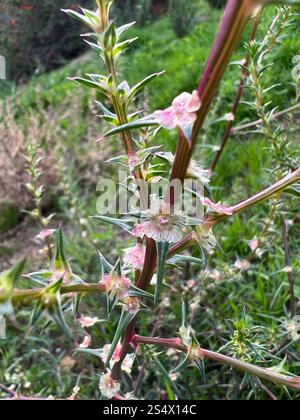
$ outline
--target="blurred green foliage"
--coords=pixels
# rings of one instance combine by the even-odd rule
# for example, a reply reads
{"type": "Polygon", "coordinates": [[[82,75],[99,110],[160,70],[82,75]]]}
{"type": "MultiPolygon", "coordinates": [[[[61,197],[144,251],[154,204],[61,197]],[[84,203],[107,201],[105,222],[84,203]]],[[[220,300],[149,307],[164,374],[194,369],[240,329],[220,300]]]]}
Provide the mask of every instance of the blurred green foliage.
{"type": "MultiPolygon", "coordinates": [[[[269,204],[262,205],[217,227],[215,234],[222,246],[210,260],[210,269],[220,272],[220,277],[211,278],[199,273],[198,267],[188,267],[186,275],[181,270],[173,281],[186,300],[194,303],[200,298],[193,320],[200,344],[216,350],[229,343],[228,351],[234,353],[246,336],[257,345],[276,345],[284,339],[282,323],[286,316],[285,307],[288,300],[287,276],[283,269],[285,264],[278,224],[273,225],[266,244],[263,258],[253,264],[250,270],[238,273],[232,269],[236,260],[246,258],[249,252],[248,241],[263,230],[263,220],[269,220],[269,204]],[[197,292],[186,284],[186,278],[196,280],[197,292]]],[[[132,84],[157,71],[166,70],[166,74],[147,88],[146,94],[139,97],[138,105],[140,109],[150,104],[152,111],[166,107],[177,94],[194,89],[206,62],[220,16],[220,11],[203,8],[204,20],[195,26],[189,35],[179,39],[175,38],[169,18],[163,18],[144,28],[132,29],[132,35],[139,35],[139,41],[129,52],[129,58],[121,64],[122,76],[132,84]]],[[[99,367],[98,359],[73,356],[74,347],[66,342],[51,325],[39,338],[29,333],[25,341],[22,333],[11,330],[7,340],[0,343],[0,381],[21,386],[23,393],[50,395],[69,395],[79,380],[82,398],[99,398],[97,371],[99,367]]],[[[25,88],[9,93],[19,106],[19,120],[34,110],[68,107],[73,96],[80,97],[80,111],[77,116],[76,129],[67,118],[61,117],[57,123],[64,129],[64,136],[58,139],[66,145],[71,155],[82,152],[90,121],[90,92],[66,80],[71,75],[98,72],[99,58],[92,54],[87,54],[62,68],[40,77],[33,77],[25,88]]],[[[67,251],[77,272],[87,281],[97,281],[99,277],[95,245],[113,260],[128,243],[126,236],[116,244],[117,231],[95,224],[86,237],[86,219],[95,212],[95,188],[72,181],[74,161],[70,158],[68,170],[63,166],[66,188],[61,190],[57,203],[59,215],[68,226],[67,251]],[[68,189],[72,191],[72,206],[78,206],[78,218],[69,212],[68,189]]],[[[215,200],[228,196],[231,204],[251,195],[267,185],[272,177],[269,152],[265,139],[259,134],[250,139],[245,136],[232,137],[220,162],[212,184],[215,200]]],[[[270,385],[266,392],[257,381],[225,367],[216,367],[207,362],[206,378],[208,385],[202,383],[195,369],[190,369],[176,380],[190,399],[267,399],[272,391],[278,399],[298,398],[298,394],[270,385]],[[235,386],[244,380],[242,388],[235,386]]],[[[293,56],[300,53],[300,35],[295,31],[284,38],[272,56],[273,65],[265,74],[266,84],[282,83],[271,99],[280,110],[290,105],[293,89],[290,83],[293,56]]],[[[237,65],[230,65],[212,107],[211,120],[218,119],[230,110],[240,73],[237,65]]],[[[223,122],[206,126],[194,158],[205,166],[211,161],[213,147],[218,145],[225,126],[223,122]]],[[[174,325],[180,325],[180,306],[177,298],[165,302],[167,315],[159,330],[161,337],[174,333],[174,325]]],[[[299,223],[294,223],[290,232],[293,238],[290,248],[296,280],[296,294],[300,298],[299,267],[299,223]]],[[[92,331],[94,349],[111,340],[116,324],[94,327],[92,331]]],[[[142,383],[143,397],[156,399],[159,386],[155,371],[150,371],[142,383]]],[[[82,312],[101,318],[104,312],[104,302],[99,298],[90,297],[82,303],[82,312]]],[[[287,367],[295,374],[300,374],[299,341],[290,346],[287,367]]],[[[139,325],[141,335],[149,333],[149,325],[155,322],[157,315],[144,310],[139,325]]],[[[255,113],[242,102],[237,117],[238,124],[256,118],[255,113]]],[[[175,150],[177,134],[163,131],[157,141],[175,150]]],[[[257,39],[261,39],[276,9],[272,7],[264,12],[257,39]]],[[[232,61],[241,60],[245,53],[243,43],[249,38],[250,24],[232,61]]],[[[99,137],[106,127],[94,117],[99,137]]],[[[112,140],[112,153],[119,153],[118,138],[112,140]]],[[[19,321],[25,330],[28,314],[22,312],[19,321]]],[[[168,354],[164,361],[166,365],[176,360],[176,356],[168,354]]],[[[98,152],[108,146],[100,142],[98,152]]],[[[287,218],[291,217],[292,209],[286,209],[287,218]]],[[[244,100],[248,99],[249,92],[245,91],[244,100]]],[[[106,174],[110,170],[107,166],[102,171],[106,174]]],[[[274,354],[274,364],[278,360],[274,354]]]]}

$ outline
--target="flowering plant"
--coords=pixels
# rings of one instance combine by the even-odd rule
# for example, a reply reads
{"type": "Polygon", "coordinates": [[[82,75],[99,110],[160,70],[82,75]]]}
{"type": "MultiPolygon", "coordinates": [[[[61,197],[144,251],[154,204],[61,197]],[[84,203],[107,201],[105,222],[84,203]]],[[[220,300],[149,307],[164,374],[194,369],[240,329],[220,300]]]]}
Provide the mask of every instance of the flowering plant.
{"type": "MultiPolygon", "coordinates": [[[[192,159],[198,138],[223,75],[248,21],[253,18],[257,29],[260,11],[266,4],[275,2],[259,0],[228,0],[221,24],[214,46],[197,90],[191,93],[185,92],[173,99],[171,106],[148,115],[141,111],[131,111],[135,98],[150,82],[154,82],[162,73],[152,74],[131,88],[126,81],[119,81],[117,64],[120,56],[137,39],[124,37],[133,24],[117,26],[110,13],[111,1],[97,0],[97,10],[93,11],[82,8],[81,13],[70,10],[64,11],[87,25],[92,32],[85,34],[88,44],[101,58],[106,68],[106,74],[89,74],[85,77],[72,77],[72,81],[96,91],[99,99],[97,103],[103,119],[113,126],[103,137],[119,135],[126,154],[126,159],[120,162],[128,166],[129,176],[137,187],[144,183],[149,186],[157,180],[157,172],[163,178],[160,161],[166,163],[170,168],[166,191],[161,195],[151,195],[147,189],[135,188],[134,193],[139,193],[140,212],[116,218],[99,215],[95,216],[96,220],[109,223],[124,230],[134,242],[113,265],[100,251],[101,278],[97,284],[86,283],[74,273],[65,255],[62,231],[58,229],[56,248],[48,270],[27,274],[28,278],[40,285],[38,289],[21,290],[14,287],[23,269],[24,262],[0,276],[0,315],[12,314],[14,306],[36,302],[31,321],[32,326],[45,313],[50,321],[54,321],[69,338],[73,340],[73,335],[65,320],[64,313],[71,310],[85,332],[83,343],[77,346],[76,351],[98,357],[103,365],[100,375],[100,390],[103,398],[114,399],[125,399],[133,388],[124,390],[123,377],[131,374],[137,359],[144,358],[144,365],[139,366],[140,382],[147,363],[154,366],[164,379],[173,395],[180,396],[180,390],[176,383],[176,375],[190,366],[195,366],[204,378],[204,366],[207,359],[235,368],[260,379],[300,390],[300,378],[285,374],[253,364],[243,358],[229,356],[221,352],[204,349],[191,324],[186,303],[182,301],[182,324],[172,338],[157,338],[155,327],[151,336],[146,337],[139,334],[139,316],[154,307],[162,307],[162,297],[172,285],[167,282],[166,269],[183,261],[193,262],[203,267],[205,255],[218,245],[213,230],[222,222],[263,202],[282,195],[283,191],[300,181],[300,165],[279,168],[274,184],[242,202],[228,206],[200,194],[200,203],[205,209],[202,217],[189,217],[184,210],[178,207],[178,195],[174,192],[172,181],[179,181],[184,191],[187,178],[200,179],[203,184],[203,190],[209,191],[208,185],[222,151],[232,132],[239,97],[233,111],[225,117],[228,127],[216,159],[209,171],[201,167],[192,159]],[[104,295],[106,302],[105,320],[82,315],[78,317],[80,298],[91,293],[104,295]],[[118,314],[119,318],[112,340],[101,349],[92,349],[92,338],[89,329],[98,324],[109,323],[118,314]],[[175,156],[151,144],[163,129],[179,131],[175,156]],[[170,373],[159,359],[158,347],[184,354],[170,373]],[[202,257],[197,258],[182,253],[195,247],[200,248],[202,257]]],[[[259,74],[255,73],[257,59],[263,68],[264,51],[259,51],[253,40],[249,45],[247,62],[243,63],[243,87],[246,79],[256,95],[256,103],[261,120],[256,125],[262,126],[263,133],[271,139],[275,152],[279,139],[270,132],[269,121],[274,115],[273,111],[266,113],[267,105],[261,101],[259,86],[259,74]]],[[[49,237],[53,234],[53,230],[43,230],[38,237],[49,245],[49,237]]],[[[260,242],[255,239],[250,244],[252,252],[257,252],[260,242]]],[[[246,269],[250,266],[241,261],[235,266],[239,270],[246,269]]],[[[196,199],[199,193],[193,190],[192,195],[196,199]]],[[[231,348],[236,349],[234,341],[231,348]]]]}

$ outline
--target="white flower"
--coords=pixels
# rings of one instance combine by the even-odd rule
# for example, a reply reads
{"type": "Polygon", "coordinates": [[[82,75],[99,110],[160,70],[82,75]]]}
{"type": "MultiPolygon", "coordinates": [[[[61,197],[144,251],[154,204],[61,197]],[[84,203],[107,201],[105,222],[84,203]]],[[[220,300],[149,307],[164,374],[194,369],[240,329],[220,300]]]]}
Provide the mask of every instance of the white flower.
{"type": "Polygon", "coordinates": [[[111,374],[109,371],[108,373],[101,375],[100,379],[99,388],[103,396],[109,399],[111,399],[117,395],[119,393],[120,389],[120,383],[112,378],[111,374]]]}
{"type": "Polygon", "coordinates": [[[182,233],[180,228],[184,223],[184,215],[182,212],[170,211],[170,206],[164,201],[153,195],[151,198],[150,209],[144,212],[143,215],[144,221],[138,225],[133,230],[133,234],[138,237],[143,237],[144,235],[152,239],[157,242],[165,242],[172,243],[180,241],[182,237],[182,233]]]}
{"type": "Polygon", "coordinates": [[[298,340],[300,337],[300,316],[295,316],[293,319],[286,321],[283,323],[283,327],[293,340],[298,340]]]}
{"type": "Polygon", "coordinates": [[[233,122],[235,120],[235,116],[232,112],[230,113],[225,114],[224,119],[229,122],[233,122]]]}

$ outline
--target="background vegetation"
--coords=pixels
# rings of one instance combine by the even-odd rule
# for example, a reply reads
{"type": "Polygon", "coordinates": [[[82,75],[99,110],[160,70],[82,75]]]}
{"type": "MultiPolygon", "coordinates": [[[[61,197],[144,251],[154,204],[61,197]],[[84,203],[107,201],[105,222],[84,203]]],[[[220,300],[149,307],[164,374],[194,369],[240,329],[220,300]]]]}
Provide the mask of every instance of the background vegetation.
{"type": "MultiPolygon", "coordinates": [[[[43,203],[44,215],[54,213],[53,226],[61,223],[67,238],[67,254],[72,256],[72,267],[87,281],[98,282],[99,274],[96,247],[113,258],[119,251],[116,240],[119,233],[108,227],[91,222],[89,217],[95,213],[96,185],[100,177],[112,173],[112,168],[105,162],[107,157],[121,152],[117,138],[95,143],[107,127],[98,117],[90,91],[77,87],[68,80],[69,76],[95,72],[100,64],[93,54],[83,53],[84,43],[77,37],[80,27],[59,12],[59,8],[69,5],[67,1],[30,1],[30,9],[7,0],[1,6],[0,17],[2,21],[0,37],[4,50],[0,52],[8,58],[11,81],[0,81],[1,96],[0,135],[0,272],[26,255],[30,272],[42,262],[35,236],[38,232],[36,225],[23,211],[33,209],[32,198],[24,186],[29,181],[23,156],[27,142],[39,146],[46,197],[43,203]],[[41,75],[45,71],[58,67],[64,61],[64,66],[41,75]]],[[[278,363],[282,344],[288,338],[295,340],[284,352],[287,356],[285,368],[300,376],[299,330],[287,321],[288,283],[281,231],[281,220],[273,219],[268,205],[261,205],[246,216],[238,217],[220,227],[216,233],[221,249],[210,254],[206,272],[199,275],[198,267],[187,265],[174,280],[174,290],[180,290],[192,304],[193,323],[200,342],[217,350],[227,343],[226,352],[262,364],[267,350],[274,353],[273,367],[278,363]],[[256,236],[263,231],[260,255],[252,259],[246,269],[241,269],[240,262],[247,260],[250,250],[247,242],[256,236]]],[[[152,110],[164,108],[181,91],[193,91],[208,56],[222,10],[211,8],[205,1],[197,0],[197,15],[188,10],[184,16],[178,15],[178,2],[171,1],[170,16],[165,14],[166,4],[144,0],[123,8],[117,4],[116,11],[120,20],[136,19],[140,25],[131,32],[140,39],[129,52],[129,59],[121,65],[124,76],[131,84],[153,72],[166,70],[165,76],[156,81],[139,100],[151,106],[152,110]],[[194,24],[186,33],[186,21],[194,24]]],[[[82,398],[99,397],[97,370],[99,366],[97,360],[73,354],[74,343],[66,341],[55,326],[38,325],[41,335],[37,336],[27,328],[28,309],[9,322],[7,340],[0,340],[0,382],[15,386],[25,394],[68,396],[76,384],[80,382],[82,398]]],[[[230,203],[236,202],[268,185],[273,163],[263,134],[242,133],[233,137],[218,166],[212,185],[216,201],[221,194],[230,197],[230,203]]],[[[267,387],[254,379],[208,363],[206,369],[206,385],[191,368],[177,382],[192,399],[297,399],[300,395],[271,385],[267,387]]],[[[299,22],[283,37],[270,56],[273,65],[264,75],[265,86],[281,83],[272,96],[273,105],[281,109],[288,107],[296,95],[291,84],[292,58],[300,53],[299,22]]],[[[225,127],[222,117],[229,112],[240,75],[238,66],[232,65],[228,70],[212,109],[210,120],[217,122],[206,127],[196,154],[198,162],[208,167],[225,127]]],[[[299,203],[292,202],[291,207],[285,208],[286,219],[290,221],[290,245],[298,314],[300,293],[299,260],[299,203]]],[[[160,380],[151,369],[136,392],[150,398],[173,397],[167,385],[162,389],[160,380]]],[[[170,314],[160,326],[158,333],[168,337],[169,325],[180,324],[180,306],[174,301],[170,290],[170,297],[164,300],[160,310],[170,314]]],[[[98,348],[111,340],[114,326],[98,327],[93,328],[94,346],[98,348]]],[[[83,312],[101,318],[101,302],[96,298],[90,298],[83,303],[83,312]]],[[[241,103],[237,119],[238,124],[257,119],[256,112],[241,103]]],[[[257,38],[261,40],[276,11],[273,6],[264,12],[257,38]]],[[[249,39],[250,25],[233,60],[241,60],[245,54],[244,42],[249,39]]],[[[159,139],[175,149],[175,134],[163,132],[159,139]]],[[[245,90],[244,102],[253,99],[251,91],[245,90]]],[[[170,351],[167,363],[177,356],[170,351]]],[[[150,321],[148,313],[140,324],[150,321]]],[[[295,139],[294,149],[299,148],[299,139],[295,139]]],[[[78,325],[78,340],[82,334],[78,325]]],[[[218,7],[219,2],[208,1],[218,7]]]]}

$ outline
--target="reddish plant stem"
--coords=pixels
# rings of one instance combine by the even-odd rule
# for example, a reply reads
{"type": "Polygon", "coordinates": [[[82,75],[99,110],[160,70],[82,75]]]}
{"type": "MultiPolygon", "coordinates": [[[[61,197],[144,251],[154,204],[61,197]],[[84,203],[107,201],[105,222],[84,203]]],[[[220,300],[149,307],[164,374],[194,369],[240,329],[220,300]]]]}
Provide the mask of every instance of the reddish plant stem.
{"type": "MultiPolygon", "coordinates": [[[[198,92],[202,104],[197,116],[190,143],[184,138],[180,132],[180,137],[171,174],[171,180],[178,179],[183,183],[192,157],[199,133],[202,127],[209,110],[210,105],[215,95],[221,80],[236,46],[240,39],[248,20],[251,16],[258,4],[256,0],[228,0],[218,33],[213,48],[212,52],[206,66],[198,88],[198,92]]],[[[139,280],[137,284],[141,289],[147,289],[150,283],[156,264],[156,246],[153,240],[147,239],[145,264],[139,280]]],[[[135,319],[128,327],[122,342],[121,360],[114,367],[112,371],[112,377],[119,380],[120,368],[126,355],[130,344],[130,336],[134,333],[135,319]]]]}
{"type": "Polygon", "coordinates": [[[26,401],[45,400],[44,398],[36,397],[28,397],[24,396],[13,390],[9,388],[2,384],[0,384],[0,390],[9,395],[9,397],[4,399],[7,400],[19,400],[26,401]]]}
{"type": "MultiPolygon", "coordinates": [[[[269,369],[264,368],[239,360],[235,358],[201,348],[199,348],[199,353],[202,358],[211,360],[231,367],[258,377],[265,380],[281,385],[287,386],[295,389],[299,391],[300,389],[300,377],[291,377],[277,373],[269,369]]],[[[188,354],[189,350],[178,338],[167,339],[163,338],[143,337],[136,335],[132,339],[133,345],[146,344],[156,345],[168,348],[173,348],[188,354]]]]}
{"type": "MultiPolygon", "coordinates": [[[[227,126],[225,131],[219,148],[216,153],[210,168],[210,175],[214,172],[216,167],[223,152],[232,133],[232,129],[234,124],[234,120],[236,116],[237,112],[244,90],[244,85],[245,81],[248,76],[248,72],[243,68],[241,71],[241,76],[238,89],[234,103],[232,107],[231,112],[234,118],[226,124],[227,126]]],[[[253,27],[250,38],[250,42],[255,39],[259,24],[261,15],[259,14],[255,17],[253,27]]],[[[249,61],[249,54],[245,58],[243,63],[246,68],[249,61]]]]}

